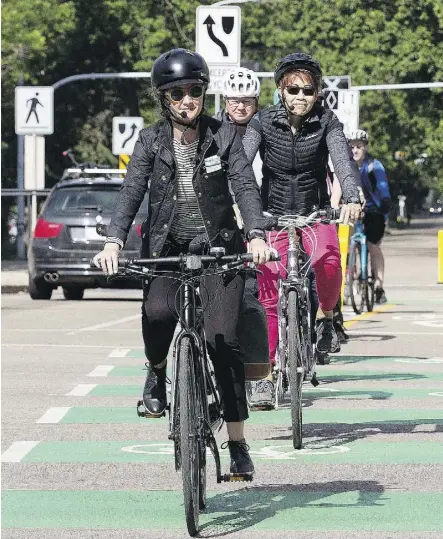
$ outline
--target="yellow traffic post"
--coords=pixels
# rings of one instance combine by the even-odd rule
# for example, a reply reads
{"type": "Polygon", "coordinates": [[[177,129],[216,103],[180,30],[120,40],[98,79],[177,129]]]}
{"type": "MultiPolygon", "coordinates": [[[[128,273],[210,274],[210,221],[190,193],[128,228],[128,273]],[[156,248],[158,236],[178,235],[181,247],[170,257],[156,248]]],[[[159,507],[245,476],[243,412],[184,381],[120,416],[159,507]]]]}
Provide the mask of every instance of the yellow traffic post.
{"type": "Polygon", "coordinates": [[[443,284],[443,230],[438,231],[438,283],[443,284]]]}
{"type": "Polygon", "coordinates": [[[339,224],[338,237],[339,235],[339,241],[341,260],[342,276],[341,299],[343,303],[344,298],[344,294],[346,279],[346,271],[348,250],[350,233],[350,226],[348,225],[339,224]]]}
{"type": "Polygon", "coordinates": [[[130,159],[130,155],[126,154],[121,154],[119,155],[118,164],[118,168],[121,169],[126,169],[130,159]]]}

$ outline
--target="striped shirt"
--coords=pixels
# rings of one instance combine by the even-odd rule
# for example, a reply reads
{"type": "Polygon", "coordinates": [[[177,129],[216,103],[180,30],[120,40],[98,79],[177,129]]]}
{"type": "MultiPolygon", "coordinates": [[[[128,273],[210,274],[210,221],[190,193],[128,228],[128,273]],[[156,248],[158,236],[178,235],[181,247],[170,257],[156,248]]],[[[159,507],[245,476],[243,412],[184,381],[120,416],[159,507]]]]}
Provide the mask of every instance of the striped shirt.
{"type": "Polygon", "coordinates": [[[192,182],[195,166],[195,160],[198,143],[198,139],[190,144],[183,145],[178,141],[174,139],[173,143],[177,166],[177,170],[178,192],[176,210],[170,229],[170,233],[175,240],[179,242],[188,241],[205,232],[205,228],[192,182]]]}

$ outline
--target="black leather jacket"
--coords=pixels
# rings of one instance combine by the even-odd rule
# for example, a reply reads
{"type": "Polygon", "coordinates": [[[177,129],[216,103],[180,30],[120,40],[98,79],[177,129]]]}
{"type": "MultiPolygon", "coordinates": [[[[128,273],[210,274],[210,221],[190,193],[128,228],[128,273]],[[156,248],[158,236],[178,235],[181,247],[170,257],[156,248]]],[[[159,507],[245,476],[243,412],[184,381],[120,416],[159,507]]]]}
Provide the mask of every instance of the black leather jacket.
{"type": "MultiPolygon", "coordinates": [[[[237,134],[234,126],[203,115],[199,123],[200,134],[193,179],[194,188],[204,223],[211,245],[225,247],[228,253],[244,252],[244,244],[234,219],[233,202],[229,187],[231,187],[244,220],[246,233],[252,230],[262,230],[264,223],[261,199],[251,166],[246,158],[241,139],[237,134]],[[210,171],[206,170],[205,159],[216,155],[220,156],[221,166],[218,170],[210,171]]],[[[141,131],[129,164],[126,177],[119,195],[114,214],[108,229],[108,237],[119,240],[120,244],[124,245],[131,225],[147,191],[149,195],[148,220],[143,224],[142,256],[157,257],[161,255],[175,213],[178,184],[176,176],[176,163],[174,155],[172,126],[169,121],[163,120],[141,131]]]]}

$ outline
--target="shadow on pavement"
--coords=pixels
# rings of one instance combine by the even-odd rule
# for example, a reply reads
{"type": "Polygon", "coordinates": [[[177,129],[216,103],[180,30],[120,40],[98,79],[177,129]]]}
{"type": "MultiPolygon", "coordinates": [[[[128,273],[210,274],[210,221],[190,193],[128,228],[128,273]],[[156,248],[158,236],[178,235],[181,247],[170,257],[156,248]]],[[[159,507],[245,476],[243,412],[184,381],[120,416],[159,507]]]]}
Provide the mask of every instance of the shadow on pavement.
{"type": "Polygon", "coordinates": [[[208,523],[201,526],[199,537],[217,537],[226,536],[249,528],[266,520],[287,509],[302,508],[309,505],[321,509],[375,506],[384,506],[383,500],[384,486],[376,481],[331,481],[305,484],[285,484],[250,487],[219,494],[209,499],[207,508],[204,513],[210,517],[213,513],[217,515],[208,523]],[[335,493],[359,492],[356,503],[342,504],[328,503],[327,498],[335,493]]]}
{"type": "Polygon", "coordinates": [[[378,381],[376,380],[391,381],[403,381],[424,379],[429,378],[425,375],[414,373],[372,373],[369,371],[367,372],[349,374],[323,375],[321,372],[318,376],[320,383],[325,384],[340,382],[357,381],[363,380],[367,381],[371,380],[378,381]]]}
{"type": "MultiPolygon", "coordinates": [[[[436,425],[436,430],[432,432],[426,431],[427,434],[443,433],[443,420],[439,419],[414,419],[412,420],[396,420],[367,423],[341,424],[342,423],[325,424],[317,423],[304,425],[303,429],[303,434],[304,438],[316,438],[316,440],[308,443],[310,449],[322,447],[327,443],[327,447],[343,445],[375,435],[386,434],[409,434],[417,432],[416,428],[420,425],[436,425]]],[[[267,440],[284,441],[292,440],[292,434],[278,436],[267,438],[267,440]]]]}

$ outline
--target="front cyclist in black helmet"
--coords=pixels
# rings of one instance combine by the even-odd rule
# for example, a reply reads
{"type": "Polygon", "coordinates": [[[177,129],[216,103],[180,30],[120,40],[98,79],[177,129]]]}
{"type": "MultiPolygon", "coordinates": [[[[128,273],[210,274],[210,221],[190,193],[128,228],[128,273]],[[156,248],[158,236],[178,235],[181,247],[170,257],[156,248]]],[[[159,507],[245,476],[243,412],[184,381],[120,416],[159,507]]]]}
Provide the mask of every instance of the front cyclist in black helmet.
{"type": "MultiPolygon", "coordinates": [[[[163,119],[140,132],[115,209],[104,249],[94,257],[96,265],[109,275],[118,270],[118,255],[145,195],[149,191],[149,217],[143,226],[142,255],[153,258],[188,253],[190,241],[198,237],[205,237],[208,245],[225,247],[227,253],[244,252],[244,243],[235,222],[232,197],[229,190],[231,186],[242,215],[251,252],[256,263],[265,263],[270,257],[263,229],[262,205],[252,169],[245,155],[241,140],[233,126],[218,121],[203,113],[205,94],[209,81],[209,69],[200,54],[184,49],[174,49],[160,56],[154,63],[152,70],[152,86],[161,106],[163,119]]],[[[248,418],[244,370],[236,333],[244,286],[244,277],[240,273],[228,279],[215,275],[203,277],[206,293],[202,295],[206,339],[222,398],[229,440],[232,473],[252,474],[254,469],[244,437],[244,420],[248,418]]],[[[161,416],[166,408],[166,360],[177,323],[177,317],[172,308],[179,284],[165,277],[155,277],[143,288],[142,327],[148,371],[142,400],[148,413],[155,417],[161,416]]]]}

